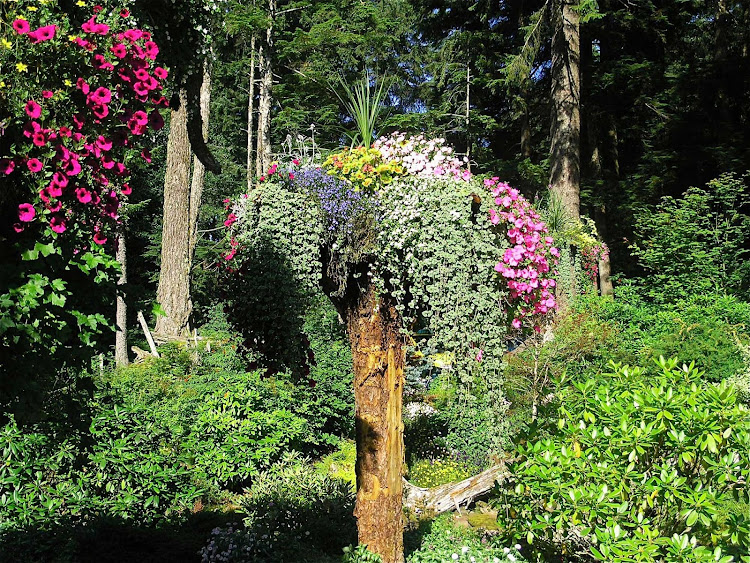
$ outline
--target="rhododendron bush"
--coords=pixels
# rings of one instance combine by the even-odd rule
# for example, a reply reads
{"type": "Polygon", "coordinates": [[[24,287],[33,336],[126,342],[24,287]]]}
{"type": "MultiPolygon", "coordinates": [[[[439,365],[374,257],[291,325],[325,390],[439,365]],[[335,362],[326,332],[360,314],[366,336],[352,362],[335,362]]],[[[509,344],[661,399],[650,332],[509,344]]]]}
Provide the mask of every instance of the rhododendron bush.
{"type": "Polygon", "coordinates": [[[50,330],[67,329],[66,314],[76,317],[67,321],[79,327],[84,335],[104,320],[100,315],[64,307],[71,296],[64,272],[74,270],[102,282],[116,265],[110,258],[122,205],[132,191],[129,181],[131,168],[151,159],[146,146],[152,144],[152,133],[165,125],[160,110],[169,104],[161,92],[168,72],[156,62],[159,50],[148,32],[135,25],[126,6],[110,5],[90,7],[81,2],[72,10],[64,10],[53,0],[38,2],[4,2],[0,9],[0,208],[6,261],[11,261],[13,252],[27,261],[18,270],[4,272],[0,287],[1,336],[8,330],[16,342],[20,331],[35,339],[44,340],[45,325],[50,330]]]}

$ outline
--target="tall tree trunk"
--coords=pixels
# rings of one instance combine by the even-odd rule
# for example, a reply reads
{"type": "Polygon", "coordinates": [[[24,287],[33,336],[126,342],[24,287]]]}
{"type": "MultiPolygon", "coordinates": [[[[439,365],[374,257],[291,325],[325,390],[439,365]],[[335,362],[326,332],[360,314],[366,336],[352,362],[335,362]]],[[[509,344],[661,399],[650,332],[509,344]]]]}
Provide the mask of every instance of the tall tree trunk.
{"type": "MultiPolygon", "coordinates": [[[[204,166],[196,156],[193,157],[193,171],[191,183],[189,206],[190,235],[189,250],[190,264],[192,264],[198,237],[198,218],[205,178],[206,170],[204,166]]],[[[211,81],[211,70],[209,61],[204,62],[204,70],[200,93],[200,109],[202,124],[202,134],[205,143],[208,139],[210,111],[211,81]]]]}
{"type": "Polygon", "coordinates": [[[192,309],[190,298],[189,276],[190,268],[190,174],[191,152],[187,128],[186,90],[181,90],[179,96],[179,106],[171,110],[170,131],[168,140],[164,192],[161,262],[159,281],[157,291],[157,300],[166,314],[157,318],[156,333],[171,336],[181,336],[189,333],[189,322],[192,309]]]}
{"type": "Polygon", "coordinates": [[[258,132],[256,162],[256,172],[259,176],[266,172],[271,162],[271,146],[270,133],[273,77],[272,59],[273,37],[273,25],[276,9],[276,0],[269,0],[268,6],[269,12],[269,23],[266,32],[266,39],[259,52],[259,57],[261,76],[259,107],[258,132]]]}
{"type": "Polygon", "coordinates": [[[552,20],[554,31],[552,46],[552,62],[551,73],[552,79],[551,96],[552,108],[550,136],[551,140],[550,161],[551,166],[550,183],[553,192],[559,195],[566,213],[570,218],[578,220],[580,216],[580,28],[579,14],[575,9],[576,2],[571,0],[552,0],[552,20]]]}
{"type": "Polygon", "coordinates": [[[127,282],[127,259],[125,229],[122,224],[117,233],[117,241],[116,260],[120,263],[121,272],[117,282],[116,309],[115,359],[116,367],[122,367],[127,366],[129,362],[127,341],[128,337],[126,292],[127,282]]]}
{"type": "Polygon", "coordinates": [[[470,90],[471,80],[470,65],[467,63],[466,72],[466,91],[465,102],[466,106],[465,111],[466,144],[467,170],[471,171],[471,147],[470,124],[470,90]]]}
{"type": "Polygon", "coordinates": [[[403,563],[402,468],[404,460],[402,405],[405,354],[400,319],[394,305],[388,298],[379,295],[371,282],[349,304],[345,312],[348,332],[353,354],[357,452],[356,472],[357,482],[357,496],[355,514],[358,524],[358,539],[360,544],[366,544],[370,550],[380,555],[385,563],[403,563]]]}
{"type": "Polygon", "coordinates": [[[250,48],[251,52],[248,103],[247,132],[247,187],[248,193],[253,187],[253,168],[252,164],[253,148],[253,121],[255,86],[256,47],[256,37],[254,33],[251,38],[250,48]]]}

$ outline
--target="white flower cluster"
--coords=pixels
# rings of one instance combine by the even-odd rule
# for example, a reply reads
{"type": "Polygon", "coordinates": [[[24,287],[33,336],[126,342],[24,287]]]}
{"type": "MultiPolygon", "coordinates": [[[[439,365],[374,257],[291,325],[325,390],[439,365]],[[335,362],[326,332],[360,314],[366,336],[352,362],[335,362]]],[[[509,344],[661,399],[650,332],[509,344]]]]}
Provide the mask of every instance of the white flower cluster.
{"type": "Polygon", "coordinates": [[[396,132],[387,137],[382,137],[373,143],[373,147],[379,150],[384,160],[397,162],[404,167],[407,173],[414,176],[429,177],[433,176],[446,177],[467,181],[471,178],[471,173],[462,166],[469,161],[465,156],[462,160],[456,157],[452,148],[445,145],[445,138],[428,139],[423,134],[408,137],[402,133],[396,132]]]}

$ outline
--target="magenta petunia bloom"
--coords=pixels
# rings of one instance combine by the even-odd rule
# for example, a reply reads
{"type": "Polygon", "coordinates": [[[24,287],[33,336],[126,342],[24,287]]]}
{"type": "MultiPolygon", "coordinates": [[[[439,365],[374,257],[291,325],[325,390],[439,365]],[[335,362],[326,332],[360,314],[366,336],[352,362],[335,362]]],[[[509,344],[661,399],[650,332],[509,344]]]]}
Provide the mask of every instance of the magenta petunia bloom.
{"type": "Polygon", "coordinates": [[[63,217],[57,214],[51,216],[50,221],[50,226],[53,231],[59,234],[61,234],[66,231],[67,228],[63,217]]]}
{"type": "Polygon", "coordinates": [[[121,43],[118,43],[111,47],[110,46],[110,51],[118,58],[123,59],[127,54],[126,46],[121,43]]]}
{"type": "Polygon", "coordinates": [[[30,26],[28,21],[19,18],[14,21],[12,25],[13,29],[19,34],[24,35],[22,34],[27,34],[30,30],[30,26]]]}
{"type": "Polygon", "coordinates": [[[130,184],[125,183],[122,187],[121,192],[124,195],[130,195],[132,192],[132,188],[128,185],[130,184]]]}
{"type": "Polygon", "coordinates": [[[34,119],[38,119],[41,115],[41,108],[38,103],[33,100],[28,100],[25,106],[25,110],[28,116],[34,119]]]}
{"type": "Polygon", "coordinates": [[[21,223],[15,223],[13,226],[14,231],[17,233],[21,233],[25,228],[21,223]]]}
{"type": "Polygon", "coordinates": [[[27,34],[32,40],[33,43],[38,43],[49,40],[53,39],[55,35],[57,29],[56,25],[51,25],[47,26],[41,27],[34,31],[27,34]]]}
{"type": "Polygon", "coordinates": [[[90,99],[99,104],[108,104],[111,100],[111,92],[108,88],[104,87],[98,87],[89,97],[90,99]]]}
{"type": "Polygon", "coordinates": [[[45,90],[41,92],[44,99],[48,99],[53,97],[54,95],[53,91],[45,90]]]}
{"type": "Polygon", "coordinates": [[[78,201],[84,204],[90,203],[92,200],[92,196],[91,192],[84,188],[80,187],[75,190],[78,201]]]}
{"type": "Polygon", "coordinates": [[[40,160],[35,158],[31,158],[26,163],[29,170],[33,173],[40,172],[43,168],[43,164],[40,160]]]}
{"type": "Polygon", "coordinates": [[[153,72],[156,77],[162,80],[166,79],[168,75],[168,71],[162,67],[156,67],[153,72]]]}
{"type": "Polygon", "coordinates": [[[15,168],[15,164],[13,160],[5,158],[1,158],[0,161],[0,173],[7,175],[11,174],[15,168]]]}
{"type": "Polygon", "coordinates": [[[26,223],[33,221],[36,215],[36,211],[34,207],[29,203],[24,203],[19,205],[18,210],[18,216],[20,221],[26,223]]]}
{"type": "Polygon", "coordinates": [[[104,245],[107,241],[107,238],[100,233],[101,232],[96,232],[94,235],[93,240],[96,244],[100,245],[104,245]]]}

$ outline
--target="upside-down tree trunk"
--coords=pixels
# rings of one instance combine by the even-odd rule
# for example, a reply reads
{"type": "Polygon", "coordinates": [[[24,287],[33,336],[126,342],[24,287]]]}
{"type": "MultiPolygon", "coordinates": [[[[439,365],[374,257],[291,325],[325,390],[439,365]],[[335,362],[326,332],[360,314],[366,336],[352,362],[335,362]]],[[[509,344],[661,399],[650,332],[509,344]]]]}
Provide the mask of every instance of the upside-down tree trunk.
{"type": "Polygon", "coordinates": [[[353,353],[357,455],[356,469],[357,491],[355,514],[357,521],[359,542],[381,556],[384,563],[403,563],[402,472],[404,457],[402,410],[405,353],[399,315],[390,299],[379,294],[370,282],[345,307],[347,330],[353,353]]]}
{"type": "Polygon", "coordinates": [[[168,140],[164,192],[161,263],[157,295],[157,300],[166,314],[157,318],[156,333],[169,336],[182,336],[189,333],[189,321],[192,310],[190,295],[189,275],[190,269],[190,174],[191,150],[187,128],[187,98],[185,90],[180,90],[179,106],[171,111],[170,131],[168,140]]]}

